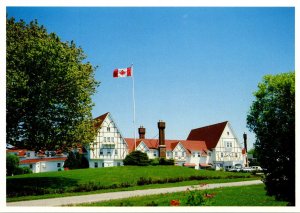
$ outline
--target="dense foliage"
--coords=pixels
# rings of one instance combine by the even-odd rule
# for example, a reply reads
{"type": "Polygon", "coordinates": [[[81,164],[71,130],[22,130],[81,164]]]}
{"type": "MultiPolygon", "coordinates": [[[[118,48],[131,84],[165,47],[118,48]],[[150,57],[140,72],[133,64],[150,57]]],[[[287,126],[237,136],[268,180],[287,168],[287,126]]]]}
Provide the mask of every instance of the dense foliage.
{"type": "Polygon", "coordinates": [[[17,169],[19,165],[19,159],[16,155],[12,154],[7,154],[6,157],[6,174],[10,176],[13,174],[15,174],[17,169]]]}
{"type": "Polygon", "coordinates": [[[19,157],[13,154],[7,154],[6,159],[6,175],[10,176],[22,174],[27,174],[32,173],[32,172],[29,167],[20,167],[19,165],[19,161],[20,163],[19,157]]]}
{"type": "Polygon", "coordinates": [[[23,148],[37,151],[42,149],[49,150],[63,149],[65,150],[75,144],[85,144],[93,140],[94,135],[92,125],[92,117],[91,110],[93,105],[91,97],[95,92],[98,85],[94,78],[94,74],[95,68],[88,62],[84,62],[86,57],[81,48],[76,46],[73,42],[62,42],[58,36],[54,33],[48,34],[45,28],[39,25],[36,20],[27,25],[24,21],[16,22],[14,17],[6,20],[6,42],[7,46],[6,59],[6,99],[7,143],[23,148]]]}
{"type": "Polygon", "coordinates": [[[157,158],[156,158],[152,159],[151,160],[150,158],[149,163],[151,166],[164,165],[174,165],[174,159],[157,158]]]}
{"type": "Polygon", "coordinates": [[[142,166],[148,166],[150,162],[149,163],[149,159],[147,155],[147,154],[140,151],[134,151],[127,155],[123,161],[124,165],[142,166]]]}
{"type": "Polygon", "coordinates": [[[268,195],[275,195],[278,200],[284,200],[290,202],[290,205],[295,205],[295,73],[292,72],[275,75],[268,75],[264,77],[263,82],[258,84],[258,89],[254,94],[256,99],[251,106],[247,121],[248,126],[256,135],[255,149],[258,161],[262,167],[266,169],[265,179],[264,180],[268,195]]]}
{"type": "Polygon", "coordinates": [[[89,168],[89,163],[87,159],[81,154],[78,152],[76,152],[70,151],[66,160],[64,163],[64,168],[72,169],[76,169],[89,168]]]}

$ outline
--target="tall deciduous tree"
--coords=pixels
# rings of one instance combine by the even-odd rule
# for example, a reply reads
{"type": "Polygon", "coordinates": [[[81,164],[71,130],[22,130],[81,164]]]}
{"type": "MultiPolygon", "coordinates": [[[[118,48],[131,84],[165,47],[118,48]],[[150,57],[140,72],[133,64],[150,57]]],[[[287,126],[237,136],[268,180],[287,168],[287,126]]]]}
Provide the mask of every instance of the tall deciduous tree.
{"type": "Polygon", "coordinates": [[[292,72],[275,75],[268,75],[264,77],[263,82],[258,84],[258,89],[254,94],[256,99],[251,106],[247,119],[248,127],[256,134],[255,151],[256,151],[258,160],[262,167],[266,168],[265,176],[264,180],[268,195],[275,195],[277,199],[289,201],[290,205],[295,205],[295,73],[292,72]]]}
{"type": "Polygon", "coordinates": [[[93,105],[91,97],[96,91],[98,84],[94,77],[95,68],[88,62],[83,62],[86,58],[81,48],[76,46],[73,42],[62,42],[56,34],[52,33],[47,33],[46,29],[35,21],[27,24],[23,21],[16,22],[14,17],[6,20],[7,28],[6,76],[7,88],[6,100],[7,107],[6,111],[7,115],[7,142],[16,146],[34,150],[46,149],[48,150],[61,149],[65,149],[75,144],[85,144],[93,140],[94,135],[92,125],[92,119],[91,110],[93,105]]]}

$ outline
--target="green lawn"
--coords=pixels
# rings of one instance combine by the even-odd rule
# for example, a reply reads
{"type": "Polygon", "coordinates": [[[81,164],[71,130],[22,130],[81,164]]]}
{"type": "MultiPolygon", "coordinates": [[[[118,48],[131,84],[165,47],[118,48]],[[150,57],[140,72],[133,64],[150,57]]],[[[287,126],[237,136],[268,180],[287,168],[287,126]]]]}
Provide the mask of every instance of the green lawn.
{"type": "Polygon", "coordinates": [[[83,194],[98,193],[110,191],[133,190],[136,189],[166,187],[197,184],[201,182],[223,182],[243,180],[250,180],[251,175],[247,173],[234,173],[218,171],[198,170],[176,166],[153,166],[143,167],[125,166],[123,167],[116,167],[92,169],[71,170],[67,171],[42,173],[34,174],[20,175],[11,177],[7,177],[7,200],[8,202],[12,201],[34,199],[39,199],[51,197],[72,196],[70,195],[83,194]],[[142,185],[138,185],[138,181],[142,178],[147,180],[151,177],[151,181],[157,184],[142,185]],[[164,183],[167,179],[169,183],[164,183]],[[175,182],[179,180],[182,182],[175,182]]]}
{"type": "MultiPolygon", "coordinates": [[[[275,201],[275,198],[267,196],[264,188],[264,184],[260,184],[256,185],[234,187],[227,187],[207,190],[203,191],[198,191],[203,194],[206,193],[214,195],[214,197],[210,198],[206,198],[206,202],[203,206],[268,206],[286,206],[288,202],[279,201],[275,201]]],[[[189,192],[181,192],[177,193],[171,193],[156,195],[137,197],[132,198],[115,200],[103,202],[82,204],[77,206],[170,206],[171,200],[178,200],[181,206],[187,206],[187,197],[189,192]]]]}

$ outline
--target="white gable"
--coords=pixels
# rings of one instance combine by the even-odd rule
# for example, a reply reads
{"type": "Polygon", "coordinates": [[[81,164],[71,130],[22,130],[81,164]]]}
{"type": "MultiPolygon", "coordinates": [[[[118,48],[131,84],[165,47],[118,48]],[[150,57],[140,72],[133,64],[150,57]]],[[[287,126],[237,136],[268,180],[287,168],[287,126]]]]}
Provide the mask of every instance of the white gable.
{"type": "Polygon", "coordinates": [[[142,141],[140,143],[136,148],[136,150],[138,150],[145,153],[148,151],[150,151],[146,144],[142,141]]]}
{"type": "Polygon", "coordinates": [[[95,140],[90,145],[89,154],[89,158],[92,159],[104,159],[102,160],[124,159],[125,157],[128,153],[128,146],[117,126],[109,112],[108,114],[104,119],[97,131],[97,134],[95,140]]]}
{"type": "Polygon", "coordinates": [[[228,122],[225,127],[218,142],[216,146],[216,149],[225,148],[237,148],[242,149],[242,148],[229,122],[228,122]]]}

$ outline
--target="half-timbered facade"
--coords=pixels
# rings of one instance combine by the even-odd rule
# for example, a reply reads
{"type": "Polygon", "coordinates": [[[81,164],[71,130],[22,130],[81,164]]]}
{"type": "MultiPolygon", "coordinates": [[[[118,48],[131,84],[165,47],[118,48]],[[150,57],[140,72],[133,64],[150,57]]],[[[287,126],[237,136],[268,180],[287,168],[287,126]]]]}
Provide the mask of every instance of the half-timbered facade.
{"type": "Polygon", "coordinates": [[[164,134],[165,122],[158,121],[159,139],[149,139],[145,138],[146,129],[142,126],[138,129],[139,133],[139,138],[135,139],[131,138],[124,138],[120,132],[110,113],[106,113],[96,118],[95,126],[97,133],[94,141],[89,145],[87,155],[89,162],[89,167],[92,168],[116,166],[122,166],[126,155],[135,150],[141,151],[147,154],[150,160],[161,157],[168,159],[174,159],[175,165],[182,166],[193,167],[196,169],[204,168],[213,166],[215,169],[224,168],[238,164],[244,165],[246,153],[244,151],[228,121],[191,130],[187,140],[166,140],[164,134]]]}
{"type": "Polygon", "coordinates": [[[106,113],[96,118],[95,117],[96,125],[95,123],[96,135],[95,140],[87,147],[88,153],[87,151],[87,155],[89,162],[89,167],[92,168],[104,167],[119,166],[123,166],[123,161],[128,153],[128,146],[112,117],[110,113],[106,113]]]}
{"type": "Polygon", "coordinates": [[[225,122],[220,123],[195,129],[191,130],[191,131],[187,139],[190,140],[205,140],[208,150],[210,150],[210,155],[209,163],[213,164],[216,169],[223,168],[225,169],[232,166],[239,164],[243,166],[245,163],[245,154],[243,154],[243,148],[239,142],[229,122],[225,120],[225,122]]]}

